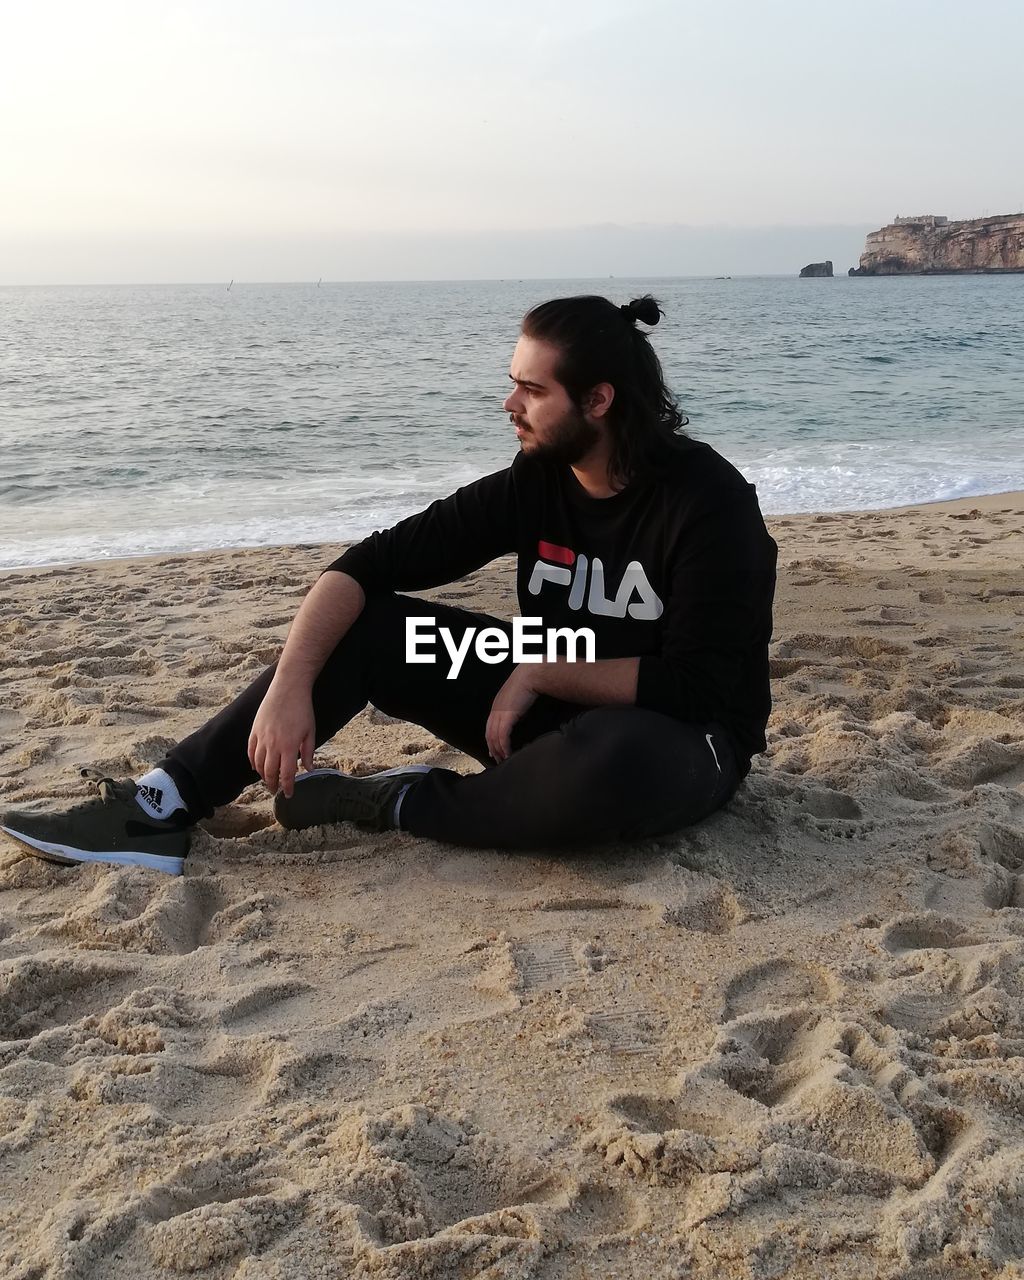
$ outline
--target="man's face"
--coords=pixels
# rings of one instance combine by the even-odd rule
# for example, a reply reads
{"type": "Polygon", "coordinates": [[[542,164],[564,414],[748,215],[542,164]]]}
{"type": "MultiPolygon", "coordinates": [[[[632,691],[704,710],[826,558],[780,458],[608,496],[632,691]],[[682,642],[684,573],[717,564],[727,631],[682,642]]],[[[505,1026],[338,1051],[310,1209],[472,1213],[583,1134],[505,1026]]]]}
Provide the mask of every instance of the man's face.
{"type": "Polygon", "coordinates": [[[571,465],[580,461],[601,438],[600,429],[579,410],[555,375],[559,352],[553,345],[525,336],[520,337],[514,352],[509,375],[514,385],[503,406],[514,423],[522,452],[526,455],[571,465]]]}

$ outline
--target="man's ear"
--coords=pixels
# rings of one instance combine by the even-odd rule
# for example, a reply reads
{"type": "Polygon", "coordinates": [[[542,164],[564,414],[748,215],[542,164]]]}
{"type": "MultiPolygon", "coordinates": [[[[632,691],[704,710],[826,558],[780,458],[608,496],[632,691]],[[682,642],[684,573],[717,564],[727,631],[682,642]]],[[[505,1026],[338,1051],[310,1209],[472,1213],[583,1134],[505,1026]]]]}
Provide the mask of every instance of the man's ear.
{"type": "Polygon", "coordinates": [[[591,388],[584,401],[584,411],[587,417],[597,420],[602,419],[608,414],[614,399],[615,393],[613,385],[604,381],[591,388]]]}

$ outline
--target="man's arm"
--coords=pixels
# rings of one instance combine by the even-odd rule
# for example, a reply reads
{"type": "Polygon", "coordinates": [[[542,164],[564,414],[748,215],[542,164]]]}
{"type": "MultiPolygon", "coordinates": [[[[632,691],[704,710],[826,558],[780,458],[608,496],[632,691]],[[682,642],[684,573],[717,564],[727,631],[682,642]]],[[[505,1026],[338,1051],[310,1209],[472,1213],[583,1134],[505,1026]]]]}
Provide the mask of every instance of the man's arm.
{"type": "Polygon", "coordinates": [[[417,590],[452,581],[515,548],[515,479],[512,466],[464,487],[386,530],[378,531],[351,547],[327,569],[308,594],[294,620],[275,677],[256,716],[249,742],[249,760],[270,790],[282,789],[291,796],[298,757],[307,769],[312,765],[315,727],[311,689],[327,658],[361,613],[367,595],[392,590],[417,590]]]}
{"type": "Polygon", "coordinates": [[[293,621],[274,677],[255,718],[248,746],[249,761],[272,793],[280,788],[291,797],[298,757],[305,768],[311,768],[315,742],[315,722],[312,703],[312,686],[328,658],[362,611],[366,598],[361,586],[346,573],[334,571],[320,577],[305,598],[293,621]]]}
{"type": "Polygon", "coordinates": [[[776,547],[766,529],[751,486],[747,490],[722,492],[687,529],[676,558],[665,609],[661,652],[640,658],[636,705],[688,722],[701,723],[744,709],[735,705],[736,695],[757,646],[767,647],[775,582],[776,547]]]}
{"type": "Polygon", "coordinates": [[[516,550],[517,467],[515,462],[509,467],[477,480],[389,528],[375,532],[347,550],[327,568],[349,573],[370,596],[383,591],[418,591],[449,583],[503,555],[516,550]]]}
{"type": "Polygon", "coordinates": [[[598,660],[592,663],[580,662],[570,663],[564,660],[523,665],[524,678],[534,692],[567,701],[596,706],[613,704],[628,705],[635,703],[639,662],[637,657],[598,660]]]}
{"type": "Polygon", "coordinates": [[[635,703],[640,659],[635,657],[600,660],[592,663],[564,661],[519,664],[495,697],[485,730],[486,743],[492,758],[499,763],[510,756],[512,729],[540,694],[586,705],[631,705],[635,703]]]}

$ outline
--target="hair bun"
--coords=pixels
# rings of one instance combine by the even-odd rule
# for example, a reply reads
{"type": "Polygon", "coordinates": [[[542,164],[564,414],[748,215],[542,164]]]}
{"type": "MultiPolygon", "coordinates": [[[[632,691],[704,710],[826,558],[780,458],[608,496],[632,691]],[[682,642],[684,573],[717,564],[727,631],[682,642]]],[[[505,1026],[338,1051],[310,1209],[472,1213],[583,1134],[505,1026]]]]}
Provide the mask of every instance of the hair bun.
{"type": "Polygon", "coordinates": [[[647,325],[652,327],[657,325],[663,313],[654,297],[648,294],[633,300],[629,303],[620,306],[619,310],[631,324],[638,320],[647,325]]]}

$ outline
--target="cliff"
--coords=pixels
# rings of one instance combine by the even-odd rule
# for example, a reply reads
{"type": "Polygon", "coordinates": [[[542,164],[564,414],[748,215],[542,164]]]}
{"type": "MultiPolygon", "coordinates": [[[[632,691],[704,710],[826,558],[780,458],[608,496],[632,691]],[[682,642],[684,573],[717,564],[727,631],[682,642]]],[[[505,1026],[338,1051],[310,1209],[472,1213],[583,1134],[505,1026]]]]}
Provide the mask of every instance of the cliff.
{"type": "Polygon", "coordinates": [[[899,217],[891,224],[868,234],[859,267],[850,269],[849,275],[880,275],[1000,272],[1024,272],[1024,213],[952,222],[940,216],[899,217]]]}

